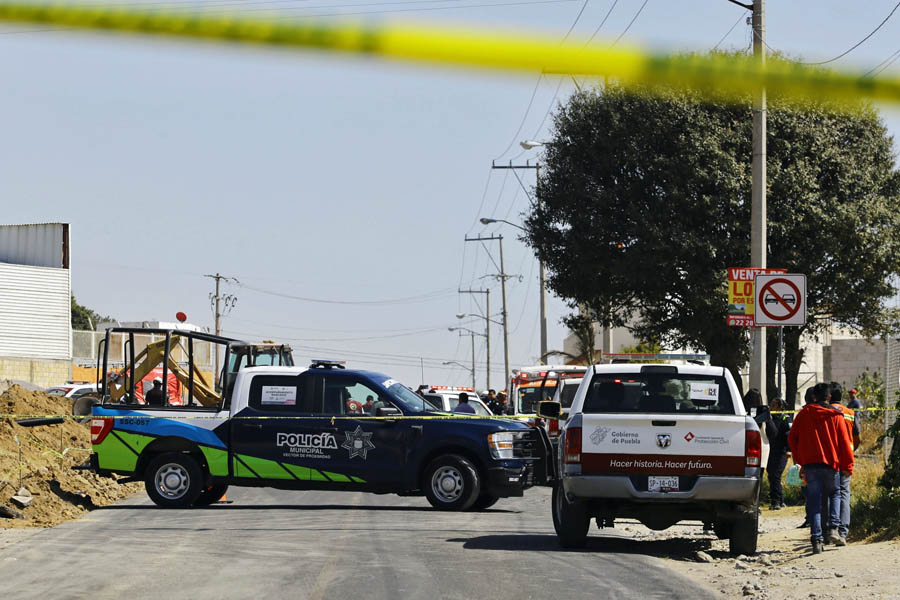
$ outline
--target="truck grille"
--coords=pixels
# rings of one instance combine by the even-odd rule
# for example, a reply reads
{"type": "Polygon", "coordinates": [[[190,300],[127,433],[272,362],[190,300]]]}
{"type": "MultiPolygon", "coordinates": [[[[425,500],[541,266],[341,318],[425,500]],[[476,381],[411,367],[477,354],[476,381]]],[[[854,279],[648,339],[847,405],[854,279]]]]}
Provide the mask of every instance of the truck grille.
{"type": "Polygon", "coordinates": [[[541,458],[543,457],[541,440],[538,438],[539,434],[535,429],[530,429],[514,440],[513,445],[514,451],[513,455],[517,458],[541,458]]]}

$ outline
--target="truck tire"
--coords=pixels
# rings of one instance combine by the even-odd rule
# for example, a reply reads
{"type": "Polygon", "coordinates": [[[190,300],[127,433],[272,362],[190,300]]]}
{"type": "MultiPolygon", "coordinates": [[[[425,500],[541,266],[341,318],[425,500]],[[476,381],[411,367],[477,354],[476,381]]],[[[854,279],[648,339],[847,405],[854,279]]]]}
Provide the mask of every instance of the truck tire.
{"type": "Polygon", "coordinates": [[[472,506],[470,510],[478,511],[487,509],[495,504],[499,499],[499,497],[486,494],[481,494],[476,500],[472,506]]]}
{"type": "Polygon", "coordinates": [[[227,484],[211,485],[203,490],[192,505],[196,507],[208,506],[217,502],[226,492],[228,488],[227,484]]]}
{"type": "Polygon", "coordinates": [[[754,516],[741,518],[732,523],[729,539],[729,550],[732,555],[754,555],[757,549],[758,529],[758,512],[754,516]]]}
{"type": "Polygon", "coordinates": [[[567,499],[561,482],[556,482],[553,487],[552,508],[553,522],[558,538],[559,544],[564,548],[581,548],[585,546],[590,525],[590,518],[585,504],[579,501],[571,502],[567,499]]]}
{"type": "Polygon", "coordinates": [[[478,472],[469,460],[459,455],[449,454],[434,459],[425,469],[422,485],[426,496],[431,505],[438,510],[455,511],[463,511],[471,508],[479,497],[481,484],[478,472]]]}
{"type": "Polygon", "coordinates": [[[204,485],[201,467],[191,455],[176,453],[169,453],[158,456],[150,462],[145,472],[145,488],[152,501],[159,506],[165,508],[187,508],[193,505],[203,490],[204,485]]]}

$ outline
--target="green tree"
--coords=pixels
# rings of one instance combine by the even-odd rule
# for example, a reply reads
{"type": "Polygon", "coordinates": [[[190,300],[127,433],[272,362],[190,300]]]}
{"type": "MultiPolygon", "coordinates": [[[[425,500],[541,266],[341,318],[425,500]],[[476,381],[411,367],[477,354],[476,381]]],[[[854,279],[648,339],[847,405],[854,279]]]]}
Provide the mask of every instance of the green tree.
{"type": "Polygon", "coordinates": [[[105,320],[109,320],[109,317],[103,317],[94,311],[78,303],[73,294],[71,297],[71,327],[75,330],[95,330],[98,323],[105,320]]]}
{"type": "MultiPolygon", "coordinates": [[[[539,203],[533,203],[525,217],[526,239],[548,268],[548,286],[574,308],[582,305],[604,325],[629,326],[640,339],[654,339],[667,346],[701,349],[710,354],[712,364],[726,366],[736,375],[750,356],[746,329],[727,326],[726,269],[749,263],[751,188],[751,105],[701,100],[690,92],[638,93],[611,86],[576,93],[555,115],[555,133],[546,148],[539,203]]],[[[768,207],[769,264],[808,275],[808,325],[785,329],[787,397],[793,397],[802,358],[798,342],[803,331],[818,332],[829,316],[869,336],[887,328],[896,318],[882,303],[892,292],[887,277],[900,272],[900,176],[895,169],[891,140],[874,110],[861,105],[837,114],[824,105],[793,106],[774,102],[769,109],[768,207]]],[[[769,380],[774,383],[774,359],[769,380]]]]}
{"type": "Polygon", "coordinates": [[[576,347],[577,353],[573,354],[566,352],[557,350],[549,351],[545,357],[542,357],[545,362],[549,362],[548,357],[555,355],[559,355],[576,362],[581,365],[592,365],[595,361],[596,346],[595,341],[596,333],[594,329],[594,320],[583,315],[579,314],[572,314],[563,318],[563,322],[576,337],[576,347]]]}

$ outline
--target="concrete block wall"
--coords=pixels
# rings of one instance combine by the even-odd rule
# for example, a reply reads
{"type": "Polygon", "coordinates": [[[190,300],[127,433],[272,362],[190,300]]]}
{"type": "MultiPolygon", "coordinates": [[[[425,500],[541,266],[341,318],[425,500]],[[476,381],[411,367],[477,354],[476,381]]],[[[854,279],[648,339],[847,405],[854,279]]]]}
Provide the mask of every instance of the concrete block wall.
{"type": "Polygon", "coordinates": [[[885,365],[885,344],[883,340],[874,340],[870,342],[863,339],[833,339],[831,345],[827,347],[825,377],[829,381],[836,381],[850,387],[858,376],[867,369],[872,373],[876,372],[883,373],[885,365]]]}
{"type": "Polygon", "coordinates": [[[71,362],[67,360],[9,358],[0,357],[0,379],[9,379],[29,382],[40,387],[49,387],[63,383],[71,378],[71,362]]]}

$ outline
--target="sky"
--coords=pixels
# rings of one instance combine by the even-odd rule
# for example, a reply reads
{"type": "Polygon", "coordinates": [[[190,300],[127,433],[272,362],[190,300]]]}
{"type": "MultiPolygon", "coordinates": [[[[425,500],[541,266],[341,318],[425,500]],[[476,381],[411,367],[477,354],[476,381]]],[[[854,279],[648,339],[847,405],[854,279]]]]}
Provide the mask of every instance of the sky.
{"type": "MultiPolygon", "coordinates": [[[[536,364],[539,353],[537,261],[510,224],[480,225],[480,216],[520,223],[534,185],[534,171],[491,170],[491,164],[541,160],[540,148],[523,152],[518,141],[551,139],[553,110],[573,92],[571,78],[461,70],[307,52],[60,30],[44,26],[0,26],[2,141],[0,145],[0,224],[67,222],[72,224],[72,288],[78,302],[121,321],[170,320],[181,310],[193,324],[213,327],[208,273],[227,275],[222,291],[238,299],[223,321],[223,334],[247,340],[274,339],[292,344],[298,365],[319,358],[346,360],[348,367],[382,371],[410,385],[471,385],[472,344],[469,334],[447,329],[462,326],[483,334],[485,320],[456,314],[484,313],[483,296],[459,294],[457,289],[490,289],[491,319],[500,321],[499,243],[465,242],[465,236],[502,235],[508,286],[510,368],[536,364]]],[[[145,8],[222,11],[256,17],[412,22],[540,33],[577,43],[596,32],[597,44],[621,43],[670,52],[747,48],[751,40],[745,10],[724,0],[397,0],[145,0],[145,8]]],[[[897,5],[896,1],[770,0],[767,4],[767,45],[798,60],[823,61],[836,57],[870,34],[897,5]]],[[[900,52],[900,11],[866,42],[830,65],[869,70],[900,52]]],[[[548,293],[548,348],[562,350],[567,303],[548,293]]],[[[503,388],[502,328],[491,324],[491,387],[503,388]]],[[[486,388],[484,337],[475,337],[476,386],[486,388]]],[[[879,107],[892,135],[900,134],[900,105],[879,107]]],[[[887,74],[900,72],[899,60],[882,67],[887,74]]]]}

